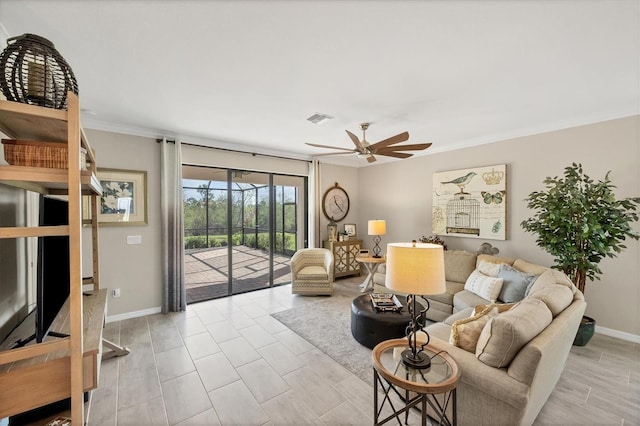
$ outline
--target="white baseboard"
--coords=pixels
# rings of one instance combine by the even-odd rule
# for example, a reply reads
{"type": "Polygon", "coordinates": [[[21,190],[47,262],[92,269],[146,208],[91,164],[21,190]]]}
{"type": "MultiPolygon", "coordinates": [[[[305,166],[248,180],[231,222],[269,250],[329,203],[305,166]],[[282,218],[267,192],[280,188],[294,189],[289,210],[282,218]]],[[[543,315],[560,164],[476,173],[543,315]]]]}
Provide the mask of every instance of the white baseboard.
{"type": "Polygon", "coordinates": [[[620,331],[599,326],[596,325],[595,332],[612,337],[618,338],[636,343],[640,343],[640,336],[625,332],[620,331]]]}
{"type": "Polygon", "coordinates": [[[129,319],[160,313],[161,311],[161,307],[153,307],[155,308],[150,308],[142,310],[113,315],[107,315],[105,322],[109,323],[129,319]]]}

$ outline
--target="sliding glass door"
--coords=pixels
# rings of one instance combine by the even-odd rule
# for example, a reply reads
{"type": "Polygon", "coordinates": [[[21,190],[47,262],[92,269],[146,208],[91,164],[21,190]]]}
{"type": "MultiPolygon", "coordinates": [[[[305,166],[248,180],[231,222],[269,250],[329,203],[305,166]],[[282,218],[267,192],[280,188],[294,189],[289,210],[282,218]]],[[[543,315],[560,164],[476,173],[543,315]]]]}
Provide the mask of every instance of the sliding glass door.
{"type": "Polygon", "coordinates": [[[227,169],[190,166],[183,166],[183,183],[185,226],[185,271],[188,303],[250,291],[290,282],[289,259],[296,250],[306,246],[307,225],[306,221],[307,201],[306,194],[307,178],[269,173],[227,169]]]}

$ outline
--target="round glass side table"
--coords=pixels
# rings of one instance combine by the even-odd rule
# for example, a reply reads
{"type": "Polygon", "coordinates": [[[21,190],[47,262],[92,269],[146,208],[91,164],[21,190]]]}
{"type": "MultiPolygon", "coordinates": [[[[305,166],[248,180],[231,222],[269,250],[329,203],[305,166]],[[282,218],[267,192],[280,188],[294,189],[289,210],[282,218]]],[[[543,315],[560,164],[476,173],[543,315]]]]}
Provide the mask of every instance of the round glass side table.
{"type": "Polygon", "coordinates": [[[457,425],[457,413],[456,388],[460,375],[458,367],[454,359],[446,352],[439,351],[428,345],[424,348],[424,352],[431,357],[431,367],[426,369],[416,369],[405,365],[400,355],[402,351],[408,348],[407,338],[402,338],[384,341],[373,348],[372,356],[374,375],[374,425],[381,425],[394,418],[402,423],[400,416],[404,414],[406,424],[410,409],[415,407],[420,409],[421,413],[422,425],[426,425],[428,417],[436,420],[437,424],[453,426],[457,425]],[[379,418],[386,403],[390,406],[393,413],[383,419],[379,418]],[[397,409],[392,400],[394,393],[402,400],[404,405],[397,409]],[[379,404],[378,385],[384,395],[379,404]]]}

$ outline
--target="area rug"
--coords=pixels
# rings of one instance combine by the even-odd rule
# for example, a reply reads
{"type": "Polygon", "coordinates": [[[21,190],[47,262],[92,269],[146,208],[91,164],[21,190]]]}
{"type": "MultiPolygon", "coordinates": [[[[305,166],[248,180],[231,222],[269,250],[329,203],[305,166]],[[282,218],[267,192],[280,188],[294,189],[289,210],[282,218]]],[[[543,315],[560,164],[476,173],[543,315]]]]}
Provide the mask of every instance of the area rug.
{"type": "Polygon", "coordinates": [[[334,283],[334,295],[330,297],[324,297],[312,302],[306,303],[291,309],[271,314],[275,318],[343,366],[365,382],[373,385],[371,354],[371,350],[357,342],[353,337],[350,330],[350,317],[351,301],[360,294],[357,285],[352,282],[334,283]]]}

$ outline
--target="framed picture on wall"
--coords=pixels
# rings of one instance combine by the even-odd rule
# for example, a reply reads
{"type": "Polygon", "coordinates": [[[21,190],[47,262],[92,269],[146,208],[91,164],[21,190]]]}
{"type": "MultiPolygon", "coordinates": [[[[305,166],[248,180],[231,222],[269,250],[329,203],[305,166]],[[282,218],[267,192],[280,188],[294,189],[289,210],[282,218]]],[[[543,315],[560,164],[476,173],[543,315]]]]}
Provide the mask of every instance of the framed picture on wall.
{"type": "Polygon", "coordinates": [[[98,224],[126,225],[143,225],[148,223],[147,208],[147,171],[142,171],[98,168],[97,177],[100,182],[103,192],[98,201],[98,224]]]}
{"type": "Polygon", "coordinates": [[[432,227],[434,234],[441,235],[500,240],[506,240],[507,172],[506,164],[487,166],[433,173],[433,194],[432,227]]]}

